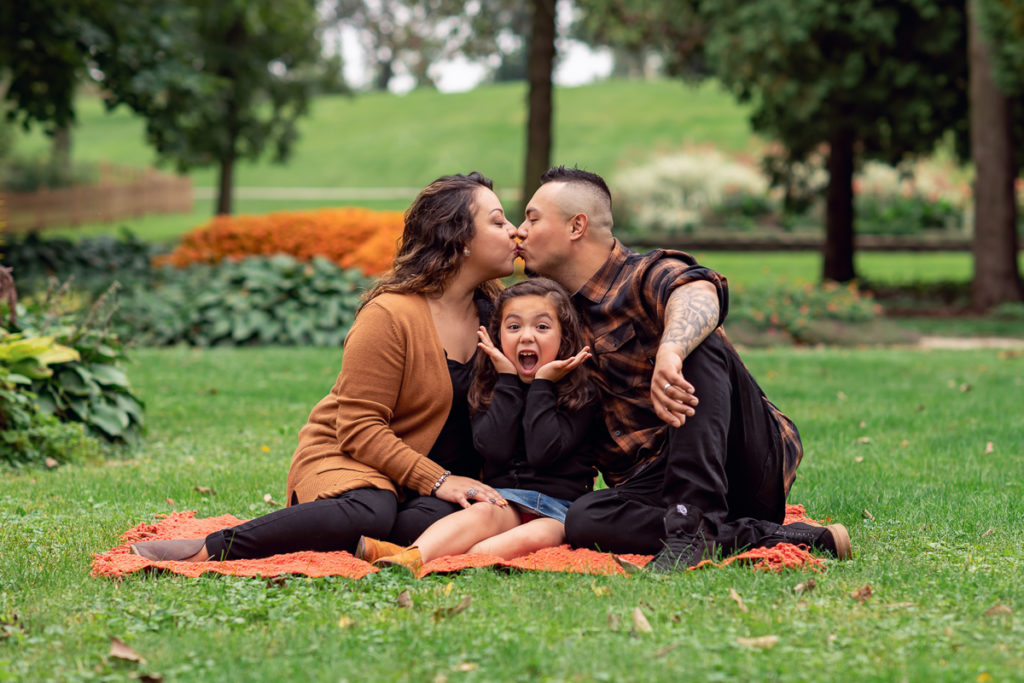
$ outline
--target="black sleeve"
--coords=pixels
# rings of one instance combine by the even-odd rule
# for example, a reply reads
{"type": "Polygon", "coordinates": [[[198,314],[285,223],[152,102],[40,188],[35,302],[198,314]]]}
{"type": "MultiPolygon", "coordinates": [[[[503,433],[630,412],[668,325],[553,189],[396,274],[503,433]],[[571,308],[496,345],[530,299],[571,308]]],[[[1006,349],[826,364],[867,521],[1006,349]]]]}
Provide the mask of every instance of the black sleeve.
{"type": "Polygon", "coordinates": [[[494,462],[511,462],[516,452],[520,420],[523,410],[525,392],[516,375],[508,373],[499,373],[490,405],[486,411],[477,415],[472,418],[472,431],[474,447],[486,460],[494,462]]]}
{"type": "Polygon", "coordinates": [[[565,455],[574,451],[576,446],[581,442],[594,414],[595,405],[591,404],[577,411],[568,412],[558,407],[556,385],[549,380],[535,379],[527,392],[525,409],[523,414],[522,425],[527,462],[534,468],[552,464],[565,455]]]}

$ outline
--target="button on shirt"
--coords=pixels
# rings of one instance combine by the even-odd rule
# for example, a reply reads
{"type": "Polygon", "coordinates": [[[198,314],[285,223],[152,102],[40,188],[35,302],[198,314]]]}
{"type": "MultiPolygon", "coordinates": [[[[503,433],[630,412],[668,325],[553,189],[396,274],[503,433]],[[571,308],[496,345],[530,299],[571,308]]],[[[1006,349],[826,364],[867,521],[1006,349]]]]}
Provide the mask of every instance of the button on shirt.
{"type": "Polygon", "coordinates": [[[597,451],[600,469],[607,483],[613,486],[623,482],[656,457],[664,440],[668,427],[654,412],[650,397],[650,386],[655,357],[663,329],[665,310],[670,294],[679,286],[702,279],[716,286],[720,304],[719,326],[727,315],[728,293],[726,277],[698,264],[692,256],[681,251],[655,250],[642,255],[627,248],[616,240],[607,261],[573,296],[573,301],[584,322],[601,380],[606,431],[605,439],[598,439],[597,451]]]}

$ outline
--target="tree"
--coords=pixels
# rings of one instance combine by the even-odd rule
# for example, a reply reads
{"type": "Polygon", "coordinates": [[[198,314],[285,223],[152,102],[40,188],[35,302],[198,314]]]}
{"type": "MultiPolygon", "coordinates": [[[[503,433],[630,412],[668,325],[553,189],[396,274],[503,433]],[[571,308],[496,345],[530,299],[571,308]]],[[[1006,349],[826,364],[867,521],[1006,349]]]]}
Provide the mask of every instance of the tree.
{"type": "Polygon", "coordinates": [[[851,0],[840,4],[827,0],[806,0],[796,4],[783,0],[725,0],[701,5],[711,28],[706,49],[715,73],[744,101],[753,102],[753,127],[782,142],[786,162],[801,161],[824,145],[827,151],[826,231],[823,278],[840,281],[854,280],[854,218],[852,180],[857,163],[870,157],[894,164],[912,155],[929,153],[945,132],[966,120],[965,104],[966,70],[962,56],[966,47],[966,26],[962,3],[945,0],[851,0]]]}
{"type": "Polygon", "coordinates": [[[1020,140],[1020,122],[1014,131],[1012,108],[1021,109],[1020,100],[1024,90],[1024,75],[1018,70],[1024,63],[1024,10],[1022,4],[967,0],[970,22],[970,148],[975,167],[974,274],[972,282],[972,304],[976,309],[985,310],[999,303],[1024,300],[1024,291],[1018,266],[1017,203],[1014,183],[1021,164],[1020,151],[1015,158],[1015,140],[1020,140]]]}
{"type": "Polygon", "coordinates": [[[309,99],[322,75],[317,17],[311,0],[224,0],[213,4],[200,0],[183,0],[175,5],[154,4],[148,21],[131,21],[126,15],[141,11],[139,6],[121,4],[98,25],[92,41],[95,63],[103,75],[107,107],[127,105],[146,119],[147,138],[163,159],[174,161],[180,170],[216,164],[220,169],[216,214],[231,213],[235,164],[240,160],[257,158],[270,147],[275,162],[286,160],[297,137],[296,120],[307,111],[309,99]],[[178,30],[165,30],[173,22],[178,30]]]}

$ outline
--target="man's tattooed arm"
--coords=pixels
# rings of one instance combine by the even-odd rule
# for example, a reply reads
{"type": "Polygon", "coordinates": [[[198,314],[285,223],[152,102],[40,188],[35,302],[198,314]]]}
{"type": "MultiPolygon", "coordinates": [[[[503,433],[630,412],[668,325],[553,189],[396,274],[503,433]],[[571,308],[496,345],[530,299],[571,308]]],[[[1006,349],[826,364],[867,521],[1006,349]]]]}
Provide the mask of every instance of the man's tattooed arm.
{"type": "Polygon", "coordinates": [[[720,309],[717,291],[710,282],[698,281],[678,288],[672,292],[667,303],[665,317],[665,325],[661,341],[662,345],[670,344],[676,347],[681,356],[685,358],[717,327],[720,309]]]}
{"type": "Polygon", "coordinates": [[[664,330],[658,350],[651,382],[651,393],[652,407],[660,419],[674,427],[680,427],[688,417],[693,415],[698,401],[694,386],[687,381],[683,374],[684,359],[718,326],[720,308],[717,291],[714,285],[705,281],[697,281],[677,288],[670,296],[666,306],[664,330]]]}

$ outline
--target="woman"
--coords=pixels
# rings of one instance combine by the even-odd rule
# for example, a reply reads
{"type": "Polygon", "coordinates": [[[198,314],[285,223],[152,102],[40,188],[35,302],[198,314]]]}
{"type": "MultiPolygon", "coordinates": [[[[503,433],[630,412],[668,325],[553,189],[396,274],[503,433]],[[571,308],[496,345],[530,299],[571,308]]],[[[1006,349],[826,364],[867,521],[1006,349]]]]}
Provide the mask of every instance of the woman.
{"type": "Polygon", "coordinates": [[[472,447],[466,398],[479,325],[485,324],[498,286],[494,279],[512,274],[516,253],[515,226],[508,222],[489,179],[475,173],[441,177],[422,191],[406,213],[402,241],[392,269],[366,296],[346,340],[342,369],[332,391],[314,407],[307,424],[302,428],[287,480],[288,507],[203,538],[144,542],[133,545],[132,552],[154,560],[246,559],[304,550],[353,552],[360,536],[386,536],[405,544],[442,516],[476,500],[507,504],[495,490],[477,480],[481,460],[472,447]]]}

